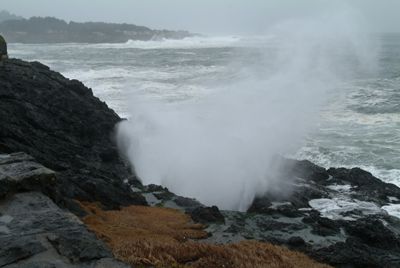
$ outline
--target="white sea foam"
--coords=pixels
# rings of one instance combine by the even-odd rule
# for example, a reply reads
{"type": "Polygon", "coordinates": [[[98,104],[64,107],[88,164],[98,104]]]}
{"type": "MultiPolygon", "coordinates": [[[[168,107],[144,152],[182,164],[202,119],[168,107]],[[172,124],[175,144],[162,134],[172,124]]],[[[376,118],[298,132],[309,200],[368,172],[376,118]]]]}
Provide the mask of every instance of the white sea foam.
{"type": "Polygon", "coordinates": [[[388,214],[398,218],[400,218],[400,204],[392,204],[384,206],[381,208],[389,213],[388,214]]]}
{"type": "Polygon", "coordinates": [[[197,36],[193,37],[189,37],[181,39],[165,39],[145,41],[131,40],[125,43],[111,44],[103,44],[89,45],[97,48],[126,48],[149,49],[182,49],[205,48],[232,47],[240,45],[243,37],[235,36],[228,36],[208,37],[197,36]]]}
{"type": "Polygon", "coordinates": [[[336,184],[334,185],[328,185],[326,188],[336,191],[343,194],[348,194],[350,193],[352,188],[351,185],[344,184],[346,185],[340,185],[336,184]]]}
{"type": "Polygon", "coordinates": [[[121,67],[112,68],[106,67],[108,68],[99,68],[95,69],[88,67],[83,69],[77,69],[66,71],[65,70],[64,75],[70,78],[74,79],[78,79],[86,84],[90,85],[91,83],[95,83],[96,81],[101,80],[104,82],[110,81],[112,79],[128,79],[133,76],[135,76],[135,72],[121,67]]]}
{"type": "Polygon", "coordinates": [[[349,216],[343,216],[344,213],[352,211],[357,210],[361,211],[364,215],[368,215],[382,213],[382,210],[375,204],[371,202],[367,202],[358,200],[354,200],[338,198],[327,199],[326,197],[321,199],[315,199],[309,201],[309,205],[314,209],[320,212],[322,216],[331,219],[335,220],[339,219],[348,220],[355,220],[357,219],[349,216]]]}

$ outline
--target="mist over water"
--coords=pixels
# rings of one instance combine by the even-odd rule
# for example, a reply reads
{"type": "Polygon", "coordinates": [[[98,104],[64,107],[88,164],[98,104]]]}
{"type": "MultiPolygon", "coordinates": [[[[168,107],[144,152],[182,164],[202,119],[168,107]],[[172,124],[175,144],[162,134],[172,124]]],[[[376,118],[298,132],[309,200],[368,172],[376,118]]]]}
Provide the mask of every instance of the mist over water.
{"type": "Polygon", "coordinates": [[[305,138],[316,125],[321,107],[325,104],[328,95],[337,88],[337,85],[354,76],[353,69],[370,71],[370,67],[374,66],[374,54],[353,13],[346,11],[303,20],[288,21],[275,26],[267,32],[260,59],[257,63],[244,65],[240,58],[232,60],[231,66],[240,70],[237,75],[214,85],[209,85],[211,94],[196,99],[192,98],[170,102],[133,98],[129,106],[131,117],[118,126],[118,139],[121,150],[131,162],[137,174],[144,184],[161,184],[177,194],[193,197],[208,205],[217,205],[223,209],[246,210],[256,196],[269,191],[277,193],[288,191],[282,185],[283,181],[277,170],[276,155],[291,155],[301,146],[305,138]]]}

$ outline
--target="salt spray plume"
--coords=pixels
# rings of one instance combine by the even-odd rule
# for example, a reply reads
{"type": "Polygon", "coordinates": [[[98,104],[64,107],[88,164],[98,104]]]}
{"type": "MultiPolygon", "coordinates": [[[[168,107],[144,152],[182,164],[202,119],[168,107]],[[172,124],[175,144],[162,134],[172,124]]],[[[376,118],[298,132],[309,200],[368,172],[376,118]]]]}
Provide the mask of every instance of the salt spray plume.
{"type": "Polygon", "coordinates": [[[324,103],[329,92],[336,88],[339,83],[351,76],[351,69],[371,65],[373,60],[365,37],[354,20],[354,13],[345,11],[334,14],[326,14],[317,18],[284,22],[271,29],[266,35],[275,37],[264,44],[265,56],[260,58],[257,66],[241,66],[241,78],[225,87],[216,86],[211,94],[203,98],[169,103],[162,101],[132,101],[131,110],[132,117],[118,126],[118,139],[121,152],[129,159],[137,174],[144,184],[154,183],[168,187],[172,192],[197,199],[206,205],[218,205],[221,209],[246,210],[257,195],[261,195],[269,191],[276,194],[288,192],[287,184],[277,172],[276,155],[286,155],[296,151],[317,122],[319,110],[324,103]]]}

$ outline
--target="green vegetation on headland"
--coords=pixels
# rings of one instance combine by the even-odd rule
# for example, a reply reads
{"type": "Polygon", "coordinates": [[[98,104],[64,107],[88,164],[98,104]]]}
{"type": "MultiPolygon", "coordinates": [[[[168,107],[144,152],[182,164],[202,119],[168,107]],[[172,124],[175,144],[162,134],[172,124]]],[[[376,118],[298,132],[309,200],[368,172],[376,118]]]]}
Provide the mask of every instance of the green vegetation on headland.
{"type": "Polygon", "coordinates": [[[10,12],[3,10],[1,11],[0,12],[0,22],[2,22],[8,20],[20,20],[24,18],[19,16],[18,16],[10,13],[10,12]]]}
{"type": "Polygon", "coordinates": [[[72,22],[68,22],[52,17],[33,17],[29,19],[13,19],[2,21],[0,19],[0,31],[9,43],[122,43],[131,40],[155,40],[164,38],[175,39],[180,39],[192,36],[194,35],[186,31],[154,30],[143,26],[139,26],[131,24],[124,24],[97,22],[88,22],[82,23],[72,22]]]}

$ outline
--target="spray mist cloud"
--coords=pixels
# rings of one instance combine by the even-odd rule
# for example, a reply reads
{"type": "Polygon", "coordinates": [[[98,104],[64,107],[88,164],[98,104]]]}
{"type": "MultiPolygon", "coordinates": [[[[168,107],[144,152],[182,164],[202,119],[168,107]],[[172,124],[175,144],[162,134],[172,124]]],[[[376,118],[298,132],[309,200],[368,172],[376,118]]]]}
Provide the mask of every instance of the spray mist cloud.
{"type": "MultiPolygon", "coordinates": [[[[134,103],[131,110],[132,117],[118,126],[118,139],[122,153],[126,155],[134,167],[135,171],[144,184],[161,184],[177,194],[196,198],[207,205],[217,205],[223,209],[246,210],[251,204],[255,196],[271,191],[286,191],[281,187],[282,179],[276,172],[274,159],[276,155],[284,155],[295,151],[318,120],[318,112],[326,100],[327,93],[348,76],[353,66],[370,66],[372,57],[366,41],[358,27],[353,21],[353,14],[342,12],[338,14],[325,15],[318,18],[286,22],[276,26],[267,33],[271,37],[265,46],[265,54],[257,68],[264,71],[253,73],[247,70],[243,79],[225,87],[216,86],[212,93],[199,100],[188,100],[174,103],[152,102],[134,103]]],[[[245,71],[247,66],[240,66],[245,71]]]]}

